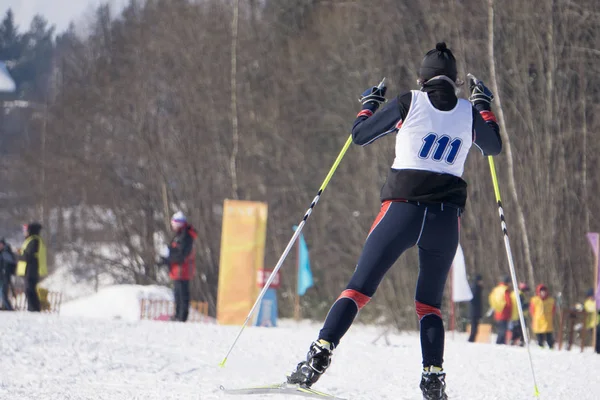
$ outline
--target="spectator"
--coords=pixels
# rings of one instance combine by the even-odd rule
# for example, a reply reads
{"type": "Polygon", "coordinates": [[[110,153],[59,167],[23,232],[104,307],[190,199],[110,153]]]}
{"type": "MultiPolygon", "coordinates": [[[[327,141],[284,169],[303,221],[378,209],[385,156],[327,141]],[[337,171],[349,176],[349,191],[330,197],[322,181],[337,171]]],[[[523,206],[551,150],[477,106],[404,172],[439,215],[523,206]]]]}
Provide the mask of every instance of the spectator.
{"type": "Polygon", "coordinates": [[[24,277],[25,283],[25,293],[28,305],[27,304],[28,311],[37,312],[41,312],[41,305],[37,290],[37,285],[41,277],[47,276],[46,247],[42,239],[39,235],[43,227],[36,221],[24,226],[25,240],[21,248],[19,260],[17,264],[17,275],[24,277]]]}
{"type": "Polygon", "coordinates": [[[549,295],[548,288],[543,284],[539,284],[536,289],[536,296],[531,298],[530,307],[530,312],[532,320],[532,329],[537,338],[539,346],[544,348],[544,342],[548,343],[548,348],[552,349],[554,344],[553,331],[553,319],[556,309],[555,299],[549,295]]]}
{"type": "Polygon", "coordinates": [[[183,213],[180,211],[173,215],[171,222],[171,228],[175,235],[169,246],[169,255],[163,260],[170,268],[169,274],[174,286],[174,294],[176,310],[175,315],[171,317],[171,320],[185,322],[188,317],[190,298],[190,289],[189,284],[195,272],[195,262],[194,241],[197,237],[197,233],[193,227],[187,223],[187,219],[183,213]]]}
{"type": "Polygon", "coordinates": [[[475,277],[472,283],[471,289],[473,296],[472,300],[470,302],[470,312],[471,330],[470,335],[468,341],[474,343],[477,335],[479,322],[482,316],[482,299],[483,283],[482,276],[478,274],[475,277]]]}
{"type": "MultiPolygon", "coordinates": [[[[600,326],[597,326],[596,331],[596,335],[595,352],[598,354],[600,354],[600,326]]],[[[600,317],[598,316],[597,317],[600,321],[600,317]]]]}
{"type": "Polygon", "coordinates": [[[518,306],[516,298],[518,292],[524,316],[526,326],[527,328],[527,312],[530,303],[526,300],[525,293],[529,292],[529,287],[526,283],[520,282],[517,291],[513,290],[511,293],[512,312],[510,325],[511,335],[511,339],[510,344],[524,346],[525,342],[524,341],[523,328],[522,328],[518,311],[518,306]]]}
{"type": "Polygon", "coordinates": [[[13,308],[9,298],[9,292],[12,288],[12,277],[16,271],[16,259],[9,244],[8,245],[3,237],[0,241],[0,289],[1,309],[9,311],[13,311],[13,308]]]}
{"type": "Polygon", "coordinates": [[[600,327],[597,326],[600,322],[600,318],[598,316],[598,312],[596,304],[596,300],[594,294],[594,289],[589,289],[586,294],[586,299],[583,306],[587,315],[586,316],[585,330],[586,329],[590,331],[590,337],[592,337],[594,326],[596,326],[596,332],[595,349],[596,353],[600,353],[600,344],[599,335],[600,327]]]}
{"type": "Polygon", "coordinates": [[[510,276],[506,276],[502,278],[500,283],[493,289],[488,298],[491,307],[494,311],[494,318],[496,322],[497,336],[496,344],[506,344],[506,335],[508,328],[508,324],[512,315],[512,309],[510,291],[509,285],[510,285],[510,276]]]}

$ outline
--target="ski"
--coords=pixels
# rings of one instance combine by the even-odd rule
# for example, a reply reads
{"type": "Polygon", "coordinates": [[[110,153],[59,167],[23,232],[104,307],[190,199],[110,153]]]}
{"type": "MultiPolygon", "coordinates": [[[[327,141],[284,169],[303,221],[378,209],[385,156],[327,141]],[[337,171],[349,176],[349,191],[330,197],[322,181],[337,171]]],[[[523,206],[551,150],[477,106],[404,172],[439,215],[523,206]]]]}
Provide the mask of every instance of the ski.
{"type": "Polygon", "coordinates": [[[222,386],[219,388],[225,393],[234,395],[247,394],[283,394],[294,395],[319,399],[338,400],[346,400],[346,399],[305,387],[297,385],[285,383],[279,383],[279,384],[233,389],[228,389],[222,386]]]}

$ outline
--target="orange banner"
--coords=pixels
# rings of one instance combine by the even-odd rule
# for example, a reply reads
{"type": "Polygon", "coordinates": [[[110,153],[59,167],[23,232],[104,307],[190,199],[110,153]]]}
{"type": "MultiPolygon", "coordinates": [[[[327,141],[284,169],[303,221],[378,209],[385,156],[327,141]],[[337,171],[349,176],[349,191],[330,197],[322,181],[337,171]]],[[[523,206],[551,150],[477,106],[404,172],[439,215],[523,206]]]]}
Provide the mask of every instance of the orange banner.
{"type": "Polygon", "coordinates": [[[267,204],[260,202],[229,200],[224,200],[220,260],[219,281],[217,305],[217,320],[219,324],[242,325],[257,297],[260,289],[257,285],[257,274],[259,270],[263,269],[267,219],[267,204]]]}

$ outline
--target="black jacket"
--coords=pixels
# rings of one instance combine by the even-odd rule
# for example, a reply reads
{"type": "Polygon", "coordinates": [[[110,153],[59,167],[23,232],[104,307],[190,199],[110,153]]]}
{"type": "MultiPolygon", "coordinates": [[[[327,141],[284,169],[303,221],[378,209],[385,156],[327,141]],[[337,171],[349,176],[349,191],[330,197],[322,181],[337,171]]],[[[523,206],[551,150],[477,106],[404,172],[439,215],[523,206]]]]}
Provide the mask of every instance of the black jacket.
{"type": "Polygon", "coordinates": [[[0,281],[6,282],[10,281],[10,277],[15,274],[16,266],[16,259],[11,249],[7,244],[4,248],[0,253],[0,281]]]}
{"type": "Polygon", "coordinates": [[[470,301],[469,314],[471,318],[481,318],[483,313],[482,312],[482,294],[483,290],[482,286],[477,284],[477,282],[474,282],[471,287],[471,289],[473,296],[472,300],[470,301]]]}
{"type": "Polygon", "coordinates": [[[169,246],[169,255],[165,261],[170,264],[174,263],[179,264],[183,263],[190,254],[193,249],[193,245],[195,237],[195,230],[191,225],[187,225],[186,227],[176,234],[172,239],[169,246]]]}
{"type": "Polygon", "coordinates": [[[20,259],[25,261],[27,265],[25,273],[25,278],[29,280],[39,280],[39,264],[38,259],[36,256],[39,250],[39,239],[34,239],[30,241],[25,249],[22,249],[22,254],[20,259]]]}

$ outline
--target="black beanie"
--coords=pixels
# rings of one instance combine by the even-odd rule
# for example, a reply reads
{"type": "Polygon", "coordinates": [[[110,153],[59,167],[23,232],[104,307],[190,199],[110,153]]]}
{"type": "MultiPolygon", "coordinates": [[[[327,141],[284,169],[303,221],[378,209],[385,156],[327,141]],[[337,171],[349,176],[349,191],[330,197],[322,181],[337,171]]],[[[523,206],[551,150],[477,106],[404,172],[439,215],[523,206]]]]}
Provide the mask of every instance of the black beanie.
{"type": "Polygon", "coordinates": [[[419,78],[424,82],[436,76],[445,75],[453,81],[457,81],[457,74],[456,61],[450,49],[447,48],[445,42],[440,42],[436,44],[436,48],[427,52],[423,60],[419,69],[419,78]]]}
{"type": "Polygon", "coordinates": [[[42,225],[40,223],[36,222],[31,222],[33,223],[28,224],[28,233],[31,235],[39,235],[42,229],[42,225]]]}

